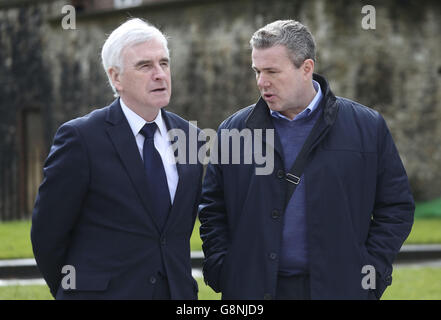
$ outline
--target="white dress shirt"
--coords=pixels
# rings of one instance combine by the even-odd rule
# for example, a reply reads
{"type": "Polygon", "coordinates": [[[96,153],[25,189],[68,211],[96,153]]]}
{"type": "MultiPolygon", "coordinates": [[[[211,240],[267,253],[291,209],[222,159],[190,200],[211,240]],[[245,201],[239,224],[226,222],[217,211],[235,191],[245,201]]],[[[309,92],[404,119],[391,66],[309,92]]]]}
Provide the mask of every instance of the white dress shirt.
{"type": "MultiPolygon", "coordinates": [[[[174,155],[172,151],[171,144],[167,135],[167,128],[162,118],[161,112],[159,111],[157,116],[152,122],[156,123],[158,128],[155,133],[154,138],[154,144],[161,157],[164,168],[167,178],[167,182],[170,195],[171,203],[173,203],[179,178],[175,162],[174,155]]],[[[146,121],[127,106],[120,97],[120,104],[123,112],[128,121],[128,122],[135,137],[141,158],[143,160],[143,147],[145,138],[140,132],[146,123],[151,123],[146,121]]]]}

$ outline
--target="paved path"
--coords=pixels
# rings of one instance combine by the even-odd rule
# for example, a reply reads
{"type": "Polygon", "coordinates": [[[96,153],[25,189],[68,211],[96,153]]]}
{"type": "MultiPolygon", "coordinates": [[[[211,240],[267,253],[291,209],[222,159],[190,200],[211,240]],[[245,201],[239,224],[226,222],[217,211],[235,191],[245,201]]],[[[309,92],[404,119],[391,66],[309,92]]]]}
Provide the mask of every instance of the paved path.
{"type": "Polygon", "coordinates": [[[441,259],[436,259],[438,260],[430,260],[415,262],[406,262],[402,263],[394,264],[394,269],[401,268],[412,268],[431,267],[440,268],[441,266],[441,259]]]}
{"type": "Polygon", "coordinates": [[[18,286],[37,285],[44,285],[47,283],[43,280],[45,279],[15,279],[1,280],[0,278],[0,287],[9,286],[18,286]]]}
{"type": "MultiPolygon", "coordinates": [[[[46,285],[46,283],[43,278],[39,278],[37,279],[12,279],[4,280],[0,279],[0,287],[7,286],[16,286],[37,285],[46,285]]],[[[200,269],[192,269],[192,276],[195,278],[201,278],[203,277],[202,270],[200,269]]]]}

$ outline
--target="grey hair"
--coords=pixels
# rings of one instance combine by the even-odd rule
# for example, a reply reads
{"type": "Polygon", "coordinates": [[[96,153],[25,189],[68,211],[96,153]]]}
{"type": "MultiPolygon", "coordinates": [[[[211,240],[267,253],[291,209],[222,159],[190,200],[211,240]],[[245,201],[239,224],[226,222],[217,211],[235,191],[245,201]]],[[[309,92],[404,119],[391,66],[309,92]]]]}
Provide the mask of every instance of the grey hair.
{"type": "Polygon", "coordinates": [[[169,58],[168,42],[166,37],[162,32],[152,25],[141,19],[137,18],[132,18],[119,26],[110,34],[103,45],[101,53],[102,63],[115,97],[118,97],[119,95],[111,80],[108,70],[112,67],[116,68],[122,73],[123,71],[122,54],[123,48],[148,41],[154,38],[159,40],[164,46],[164,47],[169,58]]]}
{"type": "Polygon", "coordinates": [[[299,68],[307,58],[315,61],[315,57],[316,47],[314,39],[311,33],[307,27],[299,22],[294,20],[277,20],[261,28],[254,33],[250,41],[251,48],[260,49],[269,48],[278,45],[284,45],[288,50],[290,58],[295,66],[299,68]]]}

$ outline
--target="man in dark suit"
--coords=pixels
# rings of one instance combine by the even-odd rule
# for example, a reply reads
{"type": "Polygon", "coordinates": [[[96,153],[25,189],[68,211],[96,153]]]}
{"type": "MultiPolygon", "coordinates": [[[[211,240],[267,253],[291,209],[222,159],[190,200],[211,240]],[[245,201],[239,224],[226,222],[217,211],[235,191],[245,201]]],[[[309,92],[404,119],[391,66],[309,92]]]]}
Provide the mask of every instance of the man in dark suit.
{"type": "MultiPolygon", "coordinates": [[[[257,103],[240,110],[223,122],[218,131],[222,141],[222,131],[256,132],[254,142],[263,131],[264,145],[247,152],[252,155],[263,150],[272,150],[269,160],[273,169],[266,174],[257,174],[262,163],[211,163],[206,170],[199,214],[205,259],[203,271],[206,282],[225,299],[379,299],[392,280],[392,264],[413,224],[414,202],[406,173],[386,123],[379,113],[358,103],[334,95],[326,79],[314,72],[315,58],[315,43],[309,30],[299,22],[291,20],[278,20],[260,29],[251,37],[252,64],[261,96],[257,103]]],[[[241,147],[234,150],[236,158],[243,159],[247,153],[244,142],[241,147]]]]}
{"type": "Polygon", "coordinates": [[[169,103],[171,92],[171,81],[167,40],[159,30],[139,19],[131,19],[114,30],[107,39],[102,50],[103,65],[117,98],[111,105],[63,124],[58,130],[44,168],[44,179],[40,187],[33,214],[31,237],[36,260],[53,296],[59,299],[197,299],[197,284],[191,274],[190,245],[189,241],[195,221],[203,170],[201,164],[176,163],[169,134],[170,129],[180,129],[188,136],[189,130],[198,130],[186,121],[174,114],[160,109],[169,103]]]}

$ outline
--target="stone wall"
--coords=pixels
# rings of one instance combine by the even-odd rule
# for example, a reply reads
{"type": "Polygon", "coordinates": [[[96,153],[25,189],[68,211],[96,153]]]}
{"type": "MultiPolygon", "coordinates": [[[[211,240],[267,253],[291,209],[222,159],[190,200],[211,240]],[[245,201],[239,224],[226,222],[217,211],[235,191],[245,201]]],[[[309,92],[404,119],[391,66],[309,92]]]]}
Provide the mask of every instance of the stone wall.
{"type": "Polygon", "coordinates": [[[31,5],[27,2],[19,1],[17,6],[9,6],[2,4],[0,10],[0,138],[0,220],[4,219],[23,218],[29,216],[29,210],[25,210],[26,187],[24,183],[26,172],[23,145],[24,131],[22,119],[26,111],[39,110],[45,119],[45,130],[41,133],[49,144],[53,133],[51,103],[53,92],[51,86],[50,70],[44,60],[44,44],[42,40],[44,26],[47,24],[47,13],[52,12],[53,2],[43,1],[37,5],[31,5]]]}
{"type": "Polygon", "coordinates": [[[335,94],[352,99],[380,111],[386,119],[406,167],[416,199],[423,200],[441,196],[441,97],[441,43],[438,38],[441,33],[441,3],[434,1],[395,0],[391,1],[364,1],[288,0],[266,1],[262,0],[224,1],[207,0],[171,1],[160,1],[137,8],[102,12],[82,12],[77,14],[75,31],[61,29],[61,7],[69,1],[22,1],[22,5],[0,7],[0,133],[2,137],[0,145],[0,218],[21,210],[24,217],[30,214],[22,204],[23,174],[20,169],[25,153],[20,151],[23,137],[20,120],[22,107],[40,109],[44,125],[44,136],[46,147],[50,146],[55,129],[63,122],[110,103],[113,97],[100,61],[100,51],[106,35],[129,16],[143,17],[161,28],[170,38],[173,94],[169,109],[190,120],[196,120],[201,128],[216,128],[224,118],[241,108],[254,103],[258,98],[254,75],[250,67],[250,51],[248,41],[255,30],[273,20],[291,18],[299,20],[308,26],[315,36],[318,48],[316,70],[327,77],[335,94]],[[363,30],[361,9],[367,3],[376,8],[376,30],[363,30]]]}

